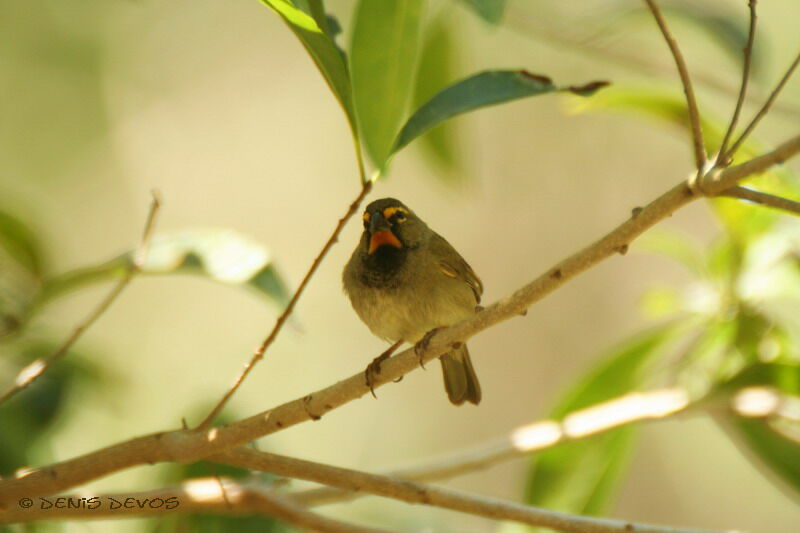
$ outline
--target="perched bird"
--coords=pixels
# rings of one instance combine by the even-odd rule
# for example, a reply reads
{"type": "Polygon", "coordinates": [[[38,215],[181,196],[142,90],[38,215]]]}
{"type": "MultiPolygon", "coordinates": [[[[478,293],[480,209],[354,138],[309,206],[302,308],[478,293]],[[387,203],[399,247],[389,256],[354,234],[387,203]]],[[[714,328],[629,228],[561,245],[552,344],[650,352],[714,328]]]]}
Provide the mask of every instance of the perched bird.
{"type": "MultiPolygon", "coordinates": [[[[431,229],[412,211],[401,202],[391,197],[370,202],[363,215],[364,229],[360,240],[343,273],[344,288],[357,314],[375,335],[395,344],[368,366],[365,375],[371,389],[371,372],[380,373],[380,365],[403,341],[424,346],[436,330],[466,319],[475,313],[483,290],[481,281],[461,255],[442,237],[431,229]]],[[[465,343],[440,357],[446,390],[451,403],[459,405],[467,401],[477,405],[481,399],[481,390],[465,343]]]]}

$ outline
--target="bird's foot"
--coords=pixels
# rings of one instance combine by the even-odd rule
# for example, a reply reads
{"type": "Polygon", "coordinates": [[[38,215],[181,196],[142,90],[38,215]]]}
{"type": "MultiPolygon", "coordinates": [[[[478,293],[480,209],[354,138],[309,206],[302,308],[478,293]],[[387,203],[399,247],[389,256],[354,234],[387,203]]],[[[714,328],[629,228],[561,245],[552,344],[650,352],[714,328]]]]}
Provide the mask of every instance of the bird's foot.
{"type": "Polygon", "coordinates": [[[422,368],[425,369],[424,362],[422,357],[424,352],[427,348],[431,340],[436,334],[439,330],[444,329],[443,327],[437,327],[427,332],[422,339],[415,344],[414,349],[415,353],[418,357],[419,363],[422,368]]]}
{"type": "Polygon", "coordinates": [[[404,342],[400,340],[373,360],[366,368],[364,373],[366,385],[368,386],[373,397],[377,398],[377,397],[374,391],[374,377],[380,374],[381,370],[381,364],[392,355],[392,353],[404,342]]]}

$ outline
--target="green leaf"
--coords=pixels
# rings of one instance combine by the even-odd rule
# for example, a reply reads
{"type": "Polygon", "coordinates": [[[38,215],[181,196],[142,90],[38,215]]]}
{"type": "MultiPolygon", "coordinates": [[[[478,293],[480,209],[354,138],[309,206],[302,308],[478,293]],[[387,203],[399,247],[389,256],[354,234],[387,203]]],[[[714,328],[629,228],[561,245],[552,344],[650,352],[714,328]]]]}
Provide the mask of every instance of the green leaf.
{"type": "MultiPolygon", "coordinates": [[[[766,420],[755,418],[730,417],[729,421],[735,435],[752,455],[746,454],[748,458],[755,459],[792,488],[796,493],[800,493],[800,442],[789,438],[772,428],[766,420]]],[[[800,432],[800,427],[795,428],[800,432]]]]}
{"type": "Polygon", "coordinates": [[[308,5],[312,16],[295,7],[286,0],[260,0],[266,5],[275,11],[295,34],[309,53],[347,115],[352,132],[357,132],[356,120],[352,100],[352,90],[346,60],[340,48],[336,45],[327,29],[327,21],[324,17],[324,10],[320,1],[309,0],[308,5]],[[319,26],[324,18],[325,24],[319,26]]]}
{"type": "MultiPolygon", "coordinates": [[[[142,273],[152,275],[177,274],[196,274],[219,282],[253,289],[282,307],[288,303],[289,294],[283,281],[277,272],[267,248],[231,230],[206,229],[202,230],[190,230],[169,235],[162,235],[154,239],[149,249],[146,261],[142,268],[142,273]]],[[[87,285],[122,277],[130,266],[135,252],[129,252],[106,263],[73,271],[46,282],[44,299],[48,300],[87,285]]]]}
{"type": "Polygon", "coordinates": [[[373,163],[382,170],[385,166],[392,150],[392,145],[406,112],[412,94],[421,22],[422,0],[361,0],[356,8],[350,56],[354,99],[362,138],[373,163]]]}
{"type": "Polygon", "coordinates": [[[520,70],[503,70],[482,72],[460,81],[444,89],[419,108],[408,120],[395,141],[393,152],[397,152],[416,138],[442,122],[457,115],[480,108],[499,104],[531,96],[557,92],[568,92],[586,97],[608,84],[607,82],[592,82],[582,86],[556,87],[550,78],[520,70]]]}
{"type": "Polygon", "coordinates": [[[796,396],[800,395],[800,365],[788,363],[760,363],[749,366],[719,387],[715,392],[721,395],[727,396],[746,387],[772,387],[784,393],[796,396]]]}
{"type": "Polygon", "coordinates": [[[506,0],[462,0],[469,8],[485,21],[491,24],[498,24],[501,22],[506,3],[506,0]]]}
{"type": "MultiPolygon", "coordinates": [[[[23,390],[13,396],[0,406],[0,475],[9,475],[19,468],[36,463],[51,460],[50,447],[42,445],[51,436],[53,428],[61,419],[70,396],[77,387],[97,386],[106,382],[108,376],[91,362],[90,358],[84,354],[70,350],[65,357],[23,390]]],[[[50,357],[60,345],[50,340],[26,339],[20,342],[3,343],[0,347],[0,393],[5,392],[19,372],[35,361],[50,357]]]]}
{"type": "MultiPolygon", "coordinates": [[[[556,510],[593,514],[601,513],[610,500],[626,465],[635,435],[635,428],[631,426],[607,431],[597,435],[556,446],[534,456],[530,461],[525,498],[525,502],[556,510]]],[[[672,325],[664,325],[632,339],[616,349],[569,391],[551,413],[552,418],[560,419],[571,412],[618,397],[640,386],[642,369],[655,353],[672,337],[676,328],[672,325]]]]}
{"type": "MultiPolygon", "coordinates": [[[[457,57],[453,33],[445,18],[440,16],[430,29],[424,43],[418,67],[414,97],[414,105],[418,107],[426,102],[455,78],[454,68],[457,57]]],[[[438,163],[445,168],[448,172],[437,172],[436,176],[456,181],[464,178],[466,174],[457,153],[458,135],[455,122],[446,122],[434,127],[420,138],[419,146],[438,163]]]]}
{"type": "Polygon", "coordinates": [[[42,263],[43,259],[39,239],[29,227],[19,219],[8,213],[0,210],[0,248],[4,248],[9,255],[21,265],[34,275],[38,276],[42,274],[42,263]]]}
{"type": "Polygon", "coordinates": [[[6,212],[0,211],[0,339],[17,330],[26,322],[31,304],[36,298],[41,285],[42,265],[43,260],[40,244],[37,237],[22,221],[6,212]]]}

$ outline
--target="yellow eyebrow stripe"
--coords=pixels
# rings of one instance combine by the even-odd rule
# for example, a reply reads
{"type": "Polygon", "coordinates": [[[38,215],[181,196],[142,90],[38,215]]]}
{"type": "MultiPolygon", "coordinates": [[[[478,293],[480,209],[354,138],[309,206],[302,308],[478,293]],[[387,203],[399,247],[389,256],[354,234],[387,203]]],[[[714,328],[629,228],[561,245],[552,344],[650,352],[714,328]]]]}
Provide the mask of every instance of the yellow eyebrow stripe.
{"type": "Polygon", "coordinates": [[[396,206],[392,207],[384,208],[383,214],[384,218],[388,219],[396,213],[400,212],[407,215],[408,214],[408,210],[400,206],[396,206]]]}
{"type": "Polygon", "coordinates": [[[365,211],[362,217],[365,222],[369,222],[370,218],[370,213],[365,211]]]}

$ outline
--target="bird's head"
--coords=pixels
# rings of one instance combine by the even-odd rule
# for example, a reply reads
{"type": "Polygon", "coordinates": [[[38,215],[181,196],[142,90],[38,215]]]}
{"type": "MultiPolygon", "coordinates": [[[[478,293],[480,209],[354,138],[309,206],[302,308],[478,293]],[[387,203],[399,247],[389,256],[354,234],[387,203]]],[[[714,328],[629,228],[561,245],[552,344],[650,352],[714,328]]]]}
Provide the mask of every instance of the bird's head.
{"type": "Polygon", "coordinates": [[[401,202],[393,198],[384,198],[372,202],[367,206],[363,215],[364,235],[362,239],[367,254],[372,255],[386,247],[396,250],[406,250],[416,248],[422,241],[427,227],[412,211],[401,202]]]}

